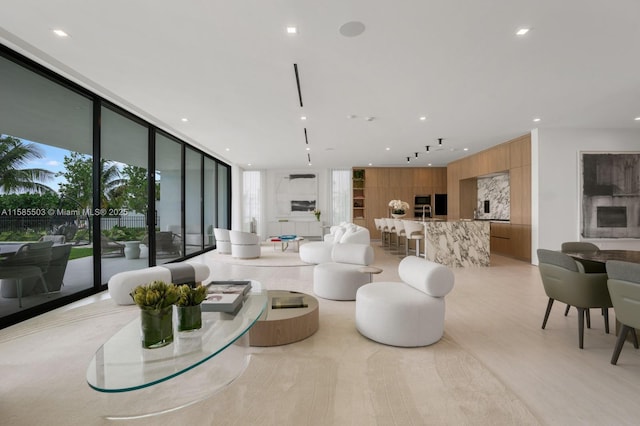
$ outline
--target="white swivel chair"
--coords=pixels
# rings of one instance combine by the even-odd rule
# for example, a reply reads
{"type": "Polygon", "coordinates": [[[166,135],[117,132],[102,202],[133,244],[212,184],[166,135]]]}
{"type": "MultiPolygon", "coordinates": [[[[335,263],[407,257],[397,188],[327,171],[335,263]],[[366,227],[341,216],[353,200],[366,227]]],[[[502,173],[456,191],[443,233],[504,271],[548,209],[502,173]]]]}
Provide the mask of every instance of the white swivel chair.
{"type": "Polygon", "coordinates": [[[248,259],[252,259],[259,258],[261,253],[260,240],[259,235],[247,232],[230,230],[229,233],[231,245],[231,254],[233,258],[248,259]]]}
{"type": "Polygon", "coordinates": [[[333,261],[316,265],[313,274],[313,290],[316,295],[324,299],[339,300],[355,300],[357,289],[370,282],[370,274],[361,272],[362,268],[371,264],[374,260],[374,253],[373,248],[368,244],[348,243],[334,244],[331,255],[333,261]]]}
{"type": "Polygon", "coordinates": [[[216,242],[217,252],[221,254],[231,254],[231,245],[229,233],[229,229],[214,228],[214,234],[216,242]]]}
{"type": "Polygon", "coordinates": [[[363,335],[372,340],[388,345],[404,347],[413,347],[430,345],[440,340],[444,332],[445,308],[444,297],[452,290],[454,283],[454,274],[450,269],[440,264],[412,256],[407,256],[399,263],[398,272],[401,282],[377,282],[364,285],[357,290],[355,319],[357,330],[363,335]]]}
{"type": "Polygon", "coordinates": [[[424,232],[424,226],[422,222],[413,221],[407,220],[403,220],[405,231],[406,240],[405,245],[405,254],[408,255],[409,251],[409,240],[415,240],[415,252],[416,256],[420,257],[420,246],[425,237],[424,232]]]}

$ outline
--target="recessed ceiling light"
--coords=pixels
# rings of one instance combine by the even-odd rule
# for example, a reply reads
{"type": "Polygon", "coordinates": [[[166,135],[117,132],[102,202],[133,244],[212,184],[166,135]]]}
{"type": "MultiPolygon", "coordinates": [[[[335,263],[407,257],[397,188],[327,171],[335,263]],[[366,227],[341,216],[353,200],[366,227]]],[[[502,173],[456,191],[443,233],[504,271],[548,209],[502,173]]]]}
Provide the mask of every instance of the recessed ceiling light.
{"type": "Polygon", "coordinates": [[[374,165],[372,163],[368,163],[369,167],[370,166],[374,165]]]}
{"type": "Polygon", "coordinates": [[[249,168],[251,165],[252,167],[252,163],[248,163],[249,168]]]}
{"type": "Polygon", "coordinates": [[[422,116],[418,118],[422,121],[425,121],[427,117],[426,116],[422,116]]]}
{"type": "Polygon", "coordinates": [[[308,147],[305,149],[308,151],[310,151],[310,148],[308,147]]]}
{"type": "Polygon", "coordinates": [[[637,121],[640,121],[640,117],[637,117],[633,120],[637,121]]]}
{"type": "Polygon", "coordinates": [[[181,121],[184,122],[188,122],[189,121],[188,118],[182,118],[181,121]]]}
{"type": "Polygon", "coordinates": [[[432,166],[432,163],[429,163],[426,165],[431,166],[432,166]]]}
{"type": "Polygon", "coordinates": [[[539,122],[542,120],[539,118],[535,118],[534,117],[533,122],[539,122]]]}
{"type": "Polygon", "coordinates": [[[301,116],[300,119],[304,121],[305,120],[308,118],[305,116],[301,116]]]}
{"type": "Polygon", "coordinates": [[[388,147],[386,149],[387,151],[391,151],[389,150],[392,148],[388,147]]]}
{"type": "Polygon", "coordinates": [[[308,163],[308,166],[312,166],[312,163],[308,163]]]}
{"type": "Polygon", "coordinates": [[[463,151],[467,151],[470,149],[468,148],[464,148],[463,151]]]}
{"type": "Polygon", "coordinates": [[[520,28],[516,33],[516,35],[521,36],[525,35],[526,34],[530,31],[530,28],[520,28]]]}
{"type": "Polygon", "coordinates": [[[230,151],[230,148],[228,148],[224,149],[228,152],[230,151]]]}
{"type": "Polygon", "coordinates": [[[286,29],[287,33],[290,34],[296,34],[297,32],[297,27],[293,26],[288,26],[286,29]]]}
{"type": "Polygon", "coordinates": [[[64,31],[60,29],[54,29],[53,31],[57,36],[62,37],[68,37],[68,34],[64,31]]]}

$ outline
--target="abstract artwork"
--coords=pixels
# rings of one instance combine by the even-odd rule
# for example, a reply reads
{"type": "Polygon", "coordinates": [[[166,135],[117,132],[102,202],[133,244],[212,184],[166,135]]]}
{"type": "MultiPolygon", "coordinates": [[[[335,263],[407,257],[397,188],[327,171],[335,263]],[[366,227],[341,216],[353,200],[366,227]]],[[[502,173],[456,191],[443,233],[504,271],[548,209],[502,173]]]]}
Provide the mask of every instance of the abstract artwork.
{"type": "Polygon", "coordinates": [[[640,238],[640,152],[606,153],[582,152],[580,157],[581,165],[582,200],[581,211],[582,237],[587,238],[640,238]]]}
{"type": "Polygon", "coordinates": [[[318,184],[317,175],[313,173],[281,173],[276,175],[276,192],[277,216],[305,216],[310,214],[316,207],[317,202],[318,184]]]}

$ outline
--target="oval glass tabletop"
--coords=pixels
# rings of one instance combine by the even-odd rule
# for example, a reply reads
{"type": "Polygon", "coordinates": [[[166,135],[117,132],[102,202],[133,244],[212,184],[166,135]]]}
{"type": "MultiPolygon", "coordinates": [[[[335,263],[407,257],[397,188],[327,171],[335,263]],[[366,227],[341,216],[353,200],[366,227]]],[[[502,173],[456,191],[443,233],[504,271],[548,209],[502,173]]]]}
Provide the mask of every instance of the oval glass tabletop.
{"type": "Polygon", "coordinates": [[[217,312],[202,312],[202,329],[190,332],[174,332],[174,341],[165,347],[153,349],[144,349],[141,344],[140,317],[129,323],[113,336],[96,352],[87,369],[87,382],[93,389],[103,392],[124,392],[144,388],[167,380],[182,374],[214,357],[236,341],[250,329],[263,312],[267,303],[266,291],[252,291],[247,296],[240,310],[235,315],[217,312]]]}

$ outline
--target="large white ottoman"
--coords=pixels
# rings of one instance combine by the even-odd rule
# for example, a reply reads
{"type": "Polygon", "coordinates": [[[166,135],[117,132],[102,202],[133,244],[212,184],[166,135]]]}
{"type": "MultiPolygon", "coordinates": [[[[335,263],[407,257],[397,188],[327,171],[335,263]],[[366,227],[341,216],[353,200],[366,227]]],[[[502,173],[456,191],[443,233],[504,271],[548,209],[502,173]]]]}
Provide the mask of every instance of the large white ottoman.
{"type": "Polygon", "coordinates": [[[129,271],[120,272],[112,276],[108,282],[108,288],[111,298],[119,305],[126,305],[135,304],[130,294],[136,286],[147,284],[155,280],[160,280],[176,284],[193,283],[191,282],[199,283],[207,279],[210,273],[208,266],[203,264],[187,262],[178,262],[164,265],[129,271]]]}
{"type": "Polygon", "coordinates": [[[314,267],[313,288],[315,295],[322,298],[334,300],[355,300],[357,290],[363,285],[370,282],[370,273],[359,272],[362,267],[373,263],[374,257],[373,248],[367,244],[334,244],[331,255],[333,262],[319,264],[314,267]]]}
{"type": "Polygon", "coordinates": [[[450,269],[442,265],[412,255],[403,259],[399,266],[399,275],[402,282],[378,282],[365,285],[358,289],[356,295],[356,327],[361,334],[375,341],[392,346],[409,347],[425,346],[435,343],[442,337],[444,330],[445,306],[444,296],[452,290],[455,277],[450,269]]]}

